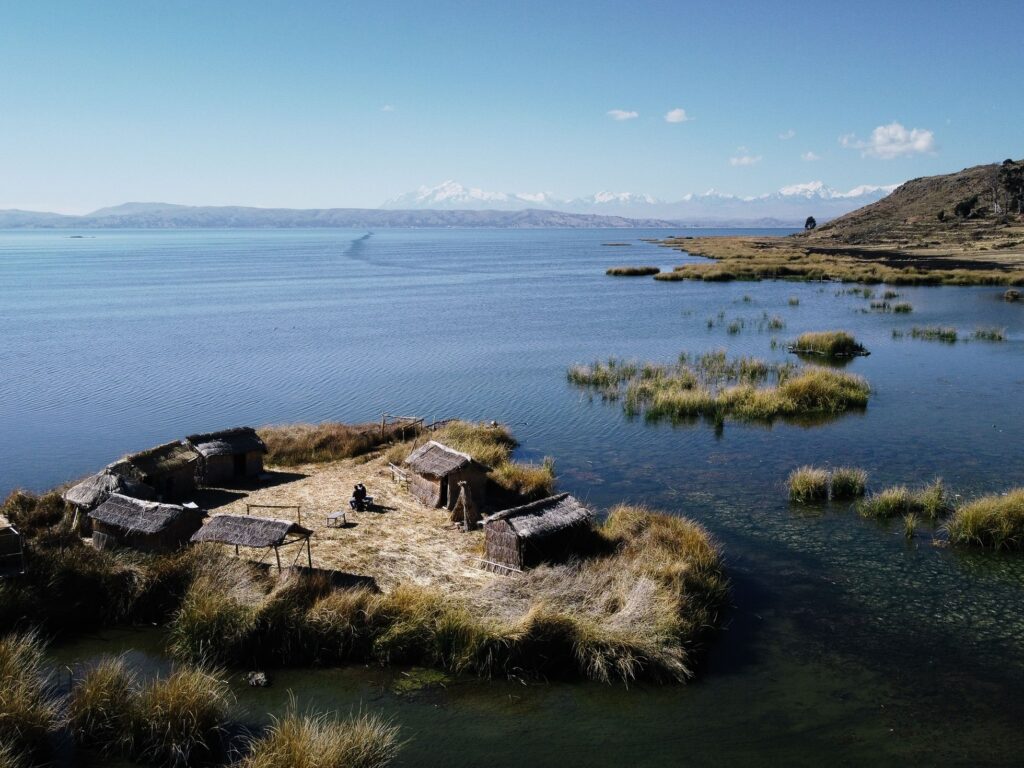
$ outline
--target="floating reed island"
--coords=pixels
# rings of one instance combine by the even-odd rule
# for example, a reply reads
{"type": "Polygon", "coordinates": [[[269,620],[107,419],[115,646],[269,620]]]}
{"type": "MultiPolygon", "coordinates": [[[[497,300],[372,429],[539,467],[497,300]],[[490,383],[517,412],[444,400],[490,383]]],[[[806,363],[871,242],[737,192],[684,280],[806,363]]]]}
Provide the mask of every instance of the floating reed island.
{"type": "Polygon", "coordinates": [[[771,422],[777,419],[816,420],[826,419],[866,407],[871,388],[863,377],[816,366],[798,366],[791,363],[771,363],[748,357],[729,359],[723,350],[691,358],[683,353],[675,364],[638,363],[614,359],[570,367],[567,379],[576,386],[599,394],[607,400],[620,400],[629,415],[643,414],[647,419],[680,422],[703,418],[719,423],[728,418],[742,421],[771,422]]]}
{"type": "MultiPolygon", "coordinates": [[[[195,487],[177,506],[206,513],[187,545],[150,547],[137,531],[98,533],[106,514],[95,514],[113,499],[118,511],[125,505],[113,487],[92,498],[93,510],[53,492],[39,496],[16,491],[0,509],[26,540],[24,574],[0,582],[0,627],[40,625],[53,634],[122,623],[152,622],[165,628],[171,654],[182,663],[252,669],[261,665],[416,664],[461,673],[630,682],[639,678],[678,682],[688,680],[727,600],[728,590],[718,546],[698,523],[634,506],[619,506],[603,516],[572,496],[555,493],[554,463],[522,464],[513,459],[514,437],[500,424],[384,420],[374,425],[307,425],[259,429],[265,471],[250,478],[241,458],[233,482],[210,486],[198,474],[195,487]],[[361,512],[349,506],[355,484],[363,482],[373,500],[361,512]]],[[[136,519],[169,518],[166,502],[157,500],[130,505],[136,519]]],[[[167,471],[180,472],[182,461],[174,461],[167,471]]],[[[162,482],[157,471],[147,480],[162,482]]]]}

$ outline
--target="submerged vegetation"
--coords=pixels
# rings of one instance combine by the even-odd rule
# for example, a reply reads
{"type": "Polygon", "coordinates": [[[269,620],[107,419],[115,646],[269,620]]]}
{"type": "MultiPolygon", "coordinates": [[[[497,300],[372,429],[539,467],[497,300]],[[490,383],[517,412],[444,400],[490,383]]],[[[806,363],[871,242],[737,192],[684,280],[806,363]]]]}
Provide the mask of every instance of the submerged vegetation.
{"type": "Polygon", "coordinates": [[[959,507],[947,523],[947,530],[950,542],[956,544],[976,546],[1000,550],[1024,550],[1024,488],[1015,488],[1004,494],[995,494],[982,497],[959,507]]]}
{"type": "Polygon", "coordinates": [[[823,332],[807,332],[800,335],[790,347],[790,351],[799,354],[814,354],[831,358],[851,357],[868,354],[867,350],[850,334],[845,331],[825,331],[823,332]]]}
{"type": "Polygon", "coordinates": [[[836,500],[856,498],[864,494],[868,475],[863,469],[852,467],[838,467],[831,470],[809,466],[802,466],[792,471],[788,478],[789,497],[793,501],[804,503],[824,501],[830,498],[836,500]]]}
{"type": "Polygon", "coordinates": [[[997,327],[980,327],[975,329],[971,337],[976,340],[1001,342],[1005,340],[1005,329],[997,327]]]}
{"type": "Polygon", "coordinates": [[[606,275],[613,276],[644,276],[657,275],[661,271],[659,267],[653,266],[621,266],[617,267],[612,267],[606,270],[606,275]]]}
{"type": "Polygon", "coordinates": [[[869,385],[861,377],[815,366],[801,368],[791,364],[770,363],[754,358],[728,359],[724,351],[700,355],[692,361],[684,354],[675,365],[630,363],[616,359],[571,367],[566,376],[574,385],[599,392],[607,399],[622,399],[626,411],[631,414],[643,413],[648,419],[679,421],[703,417],[719,422],[726,418],[769,422],[777,418],[833,416],[852,409],[865,407],[870,393],[869,385]]]}

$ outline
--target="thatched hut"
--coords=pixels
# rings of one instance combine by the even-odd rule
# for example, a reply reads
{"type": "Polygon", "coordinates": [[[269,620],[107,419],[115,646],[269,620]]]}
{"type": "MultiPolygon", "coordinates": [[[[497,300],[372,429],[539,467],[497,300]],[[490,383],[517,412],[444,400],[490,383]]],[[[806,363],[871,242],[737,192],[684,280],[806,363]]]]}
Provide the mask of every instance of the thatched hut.
{"type": "Polygon", "coordinates": [[[312,568],[310,541],[313,531],[292,521],[243,515],[233,515],[225,514],[212,517],[190,538],[193,543],[211,542],[234,545],[237,553],[240,547],[273,549],[279,570],[281,566],[279,547],[305,542],[306,546],[308,566],[312,568]]]}
{"type": "Polygon", "coordinates": [[[197,507],[166,504],[138,499],[115,493],[88,514],[93,526],[93,545],[101,549],[122,546],[148,552],[167,552],[179,549],[188,543],[191,537],[201,526],[203,514],[197,507]]]}
{"type": "Polygon", "coordinates": [[[24,571],[23,544],[21,535],[13,525],[4,515],[0,514],[0,577],[19,574],[24,571]]]}
{"type": "Polygon", "coordinates": [[[466,489],[476,507],[482,507],[485,500],[488,469],[470,456],[435,441],[430,441],[411,452],[404,463],[409,471],[409,490],[422,502],[428,506],[441,508],[454,509],[459,497],[459,482],[466,482],[466,489]]]}
{"type": "Polygon", "coordinates": [[[589,531],[593,513],[570,494],[563,493],[487,516],[482,521],[485,533],[485,564],[501,570],[523,570],[543,562],[555,562],[564,560],[578,550],[578,546],[589,531]]]}
{"type": "Polygon", "coordinates": [[[78,510],[88,512],[100,505],[114,493],[139,499],[149,500],[155,498],[156,493],[154,489],[131,477],[104,470],[85,479],[64,492],[63,498],[78,510]]]}
{"type": "Polygon", "coordinates": [[[188,498],[196,489],[196,476],[199,459],[199,454],[184,442],[171,442],[129,456],[109,466],[106,471],[130,477],[147,485],[155,490],[157,498],[161,500],[176,500],[188,498]]]}
{"type": "Polygon", "coordinates": [[[263,472],[263,458],[267,451],[267,447],[255,430],[249,427],[238,427],[217,432],[187,436],[186,442],[200,456],[198,474],[199,482],[205,485],[227,485],[237,481],[258,476],[263,472]]]}

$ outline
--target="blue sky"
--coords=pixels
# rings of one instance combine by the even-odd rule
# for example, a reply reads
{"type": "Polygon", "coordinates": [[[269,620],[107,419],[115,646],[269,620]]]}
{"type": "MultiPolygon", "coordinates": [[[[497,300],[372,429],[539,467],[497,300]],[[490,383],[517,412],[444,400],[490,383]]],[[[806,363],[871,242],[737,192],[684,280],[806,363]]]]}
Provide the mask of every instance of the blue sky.
{"type": "Polygon", "coordinates": [[[1024,101],[1018,96],[1024,63],[1024,2],[855,2],[851,3],[509,2],[340,3],[336,2],[9,2],[0,7],[0,206],[80,212],[129,200],[295,207],[376,206],[386,198],[449,178],[490,190],[578,196],[602,190],[646,192],[669,201],[711,188],[747,196],[814,179],[843,190],[862,184],[883,184],[1024,155],[1024,101]],[[671,110],[684,110],[686,120],[665,120],[671,110]]]}

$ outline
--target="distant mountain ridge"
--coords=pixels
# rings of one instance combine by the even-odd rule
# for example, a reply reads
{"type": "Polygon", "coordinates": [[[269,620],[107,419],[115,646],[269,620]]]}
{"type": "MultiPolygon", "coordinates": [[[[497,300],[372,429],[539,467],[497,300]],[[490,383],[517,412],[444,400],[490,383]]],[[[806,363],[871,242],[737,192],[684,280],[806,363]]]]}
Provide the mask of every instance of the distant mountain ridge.
{"type": "Polygon", "coordinates": [[[528,208],[547,209],[576,213],[659,218],[692,225],[747,225],[759,221],[772,221],[791,226],[802,226],[807,216],[812,215],[819,221],[827,221],[884,198],[898,185],[862,185],[844,192],[832,188],[819,181],[790,185],[771,193],[746,197],[728,194],[712,189],[700,194],[687,194],[677,201],[668,202],[643,193],[602,191],[590,196],[562,200],[547,192],[527,193],[490,192],[449,180],[435,187],[423,187],[387,201],[381,207],[385,209],[434,210],[516,210],[528,208]]]}
{"type": "Polygon", "coordinates": [[[143,229],[210,228],[429,228],[668,228],[678,226],[672,222],[656,219],[573,213],[550,210],[448,210],[316,209],[272,209],[232,206],[220,207],[131,202],[98,210],[82,216],[15,210],[0,210],[0,228],[139,228],[143,229]]]}

